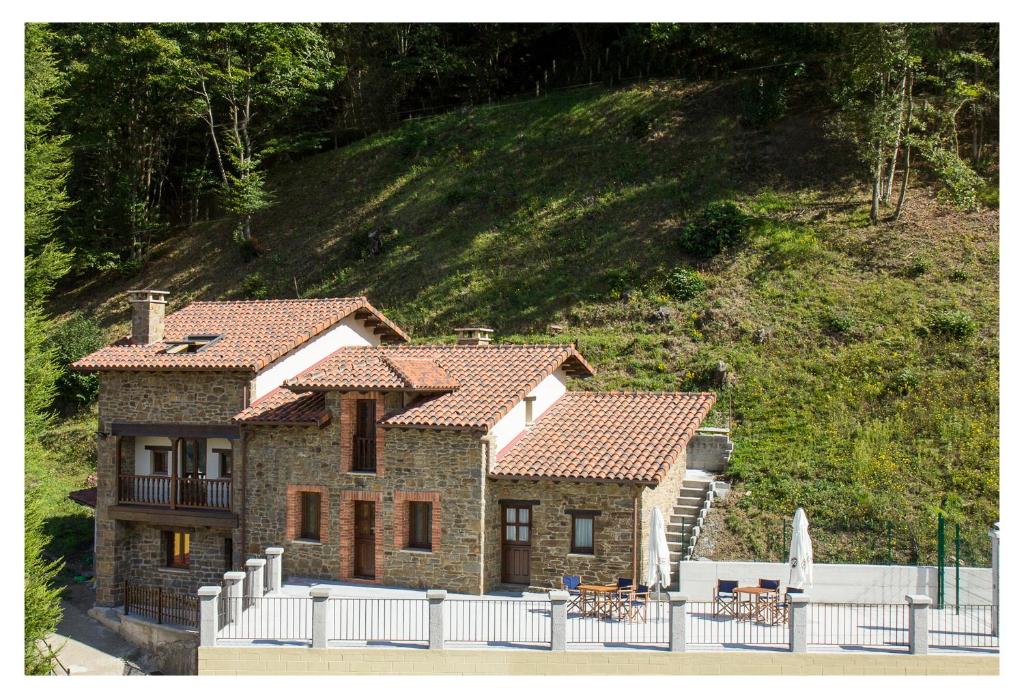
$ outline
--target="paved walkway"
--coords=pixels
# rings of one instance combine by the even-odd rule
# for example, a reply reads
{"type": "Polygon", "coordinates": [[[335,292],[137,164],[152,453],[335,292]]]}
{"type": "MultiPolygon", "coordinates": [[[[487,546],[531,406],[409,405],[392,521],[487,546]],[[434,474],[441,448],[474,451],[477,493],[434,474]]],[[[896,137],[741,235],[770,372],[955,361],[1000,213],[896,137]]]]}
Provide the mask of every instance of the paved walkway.
{"type": "MultiPolygon", "coordinates": [[[[47,641],[53,649],[58,651],[58,658],[71,675],[112,675],[143,674],[136,663],[141,653],[135,646],[87,615],[87,611],[93,604],[94,594],[87,584],[72,584],[69,588],[69,597],[62,601],[63,618],[56,631],[47,637],[47,641]]],[[[57,665],[57,675],[64,675],[64,671],[57,665]]]]}

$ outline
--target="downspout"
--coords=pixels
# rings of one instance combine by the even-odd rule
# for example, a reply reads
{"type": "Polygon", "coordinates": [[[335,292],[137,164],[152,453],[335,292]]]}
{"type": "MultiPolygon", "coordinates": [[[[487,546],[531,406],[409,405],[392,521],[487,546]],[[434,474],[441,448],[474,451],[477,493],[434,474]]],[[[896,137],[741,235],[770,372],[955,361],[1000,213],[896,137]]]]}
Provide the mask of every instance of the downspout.
{"type": "Polygon", "coordinates": [[[241,534],[240,532],[242,559],[246,559],[248,555],[247,550],[247,515],[246,511],[247,505],[247,450],[246,445],[247,443],[245,427],[240,430],[240,457],[242,469],[240,521],[241,534]]]}
{"type": "Polygon", "coordinates": [[[637,583],[639,571],[639,546],[641,506],[643,487],[638,485],[634,499],[633,516],[633,550],[632,561],[633,565],[632,576],[634,583],[637,583]]]}

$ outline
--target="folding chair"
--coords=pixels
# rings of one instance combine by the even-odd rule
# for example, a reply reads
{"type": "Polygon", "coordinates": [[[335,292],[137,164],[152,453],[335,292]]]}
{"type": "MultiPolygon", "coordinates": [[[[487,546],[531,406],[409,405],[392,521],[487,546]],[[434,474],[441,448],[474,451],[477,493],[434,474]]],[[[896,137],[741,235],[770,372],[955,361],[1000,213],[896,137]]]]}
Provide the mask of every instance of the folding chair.
{"type": "Polygon", "coordinates": [[[580,603],[581,597],[578,587],[582,582],[581,575],[567,575],[562,577],[561,584],[562,589],[569,593],[570,598],[566,606],[567,612],[575,608],[577,612],[584,613],[580,603]]]}
{"type": "Polygon", "coordinates": [[[735,590],[739,585],[738,580],[722,580],[718,579],[713,590],[714,612],[716,616],[722,613],[728,613],[735,617],[738,611],[737,598],[735,590]]]}

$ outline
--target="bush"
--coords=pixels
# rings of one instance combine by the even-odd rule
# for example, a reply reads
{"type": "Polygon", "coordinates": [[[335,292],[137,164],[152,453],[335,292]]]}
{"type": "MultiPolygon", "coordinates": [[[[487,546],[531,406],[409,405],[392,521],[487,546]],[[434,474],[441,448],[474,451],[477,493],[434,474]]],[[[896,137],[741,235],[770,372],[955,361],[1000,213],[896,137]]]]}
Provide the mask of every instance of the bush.
{"type": "Polygon", "coordinates": [[[251,300],[261,300],[268,298],[268,288],[266,283],[262,276],[259,272],[255,272],[246,276],[243,281],[241,290],[244,297],[251,300]]]}
{"type": "Polygon", "coordinates": [[[98,388],[98,377],[94,374],[84,374],[71,371],[68,367],[73,362],[101,348],[104,344],[104,332],[96,321],[79,313],[75,313],[66,321],[58,326],[52,336],[50,342],[54,359],[61,370],[61,374],[56,381],[56,401],[63,412],[70,412],[79,407],[89,404],[95,400],[98,388]]]}
{"type": "Polygon", "coordinates": [[[964,282],[968,280],[969,276],[967,271],[963,269],[955,269],[950,273],[949,277],[952,281],[959,282],[964,282]]]}
{"type": "Polygon", "coordinates": [[[669,276],[666,283],[667,291],[674,299],[685,302],[695,298],[706,290],[706,284],[702,276],[699,272],[689,269],[680,267],[673,271],[669,276]]]}
{"type": "Polygon", "coordinates": [[[785,87],[782,81],[775,79],[765,79],[762,75],[743,82],[740,95],[741,103],[741,119],[745,125],[753,127],[762,127],[784,116],[786,110],[787,98],[785,87]]]}
{"type": "Polygon", "coordinates": [[[851,317],[847,315],[831,309],[825,316],[823,320],[823,324],[826,330],[835,334],[847,334],[853,329],[853,321],[851,317]]]}
{"type": "Polygon", "coordinates": [[[960,340],[968,338],[976,333],[977,327],[970,315],[963,311],[957,310],[947,310],[932,315],[928,322],[928,329],[930,333],[947,338],[960,340]]]}
{"type": "Polygon", "coordinates": [[[904,368],[897,372],[890,381],[888,387],[889,392],[898,395],[907,396],[916,389],[920,383],[920,378],[914,370],[909,368],[904,368]]]}
{"type": "Polygon", "coordinates": [[[719,201],[708,204],[698,216],[683,228],[680,238],[681,246],[689,253],[706,258],[716,255],[740,242],[744,237],[750,225],[750,219],[735,203],[728,201],[719,201]]]}
{"type": "Polygon", "coordinates": [[[977,210],[980,204],[981,194],[985,187],[985,181],[964,161],[952,150],[933,143],[924,152],[926,158],[934,168],[937,176],[945,186],[939,194],[939,198],[951,204],[960,210],[969,211],[977,210]]]}
{"type": "Polygon", "coordinates": [[[932,266],[932,261],[924,256],[916,255],[911,258],[906,270],[906,275],[911,278],[916,278],[921,276],[931,270],[932,266]]]}

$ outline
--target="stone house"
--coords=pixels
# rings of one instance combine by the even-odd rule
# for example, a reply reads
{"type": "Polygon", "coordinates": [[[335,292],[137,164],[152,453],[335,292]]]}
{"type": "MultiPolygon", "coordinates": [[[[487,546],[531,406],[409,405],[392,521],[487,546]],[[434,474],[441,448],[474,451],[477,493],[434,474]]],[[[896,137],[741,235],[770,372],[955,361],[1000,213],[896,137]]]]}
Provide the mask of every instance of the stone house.
{"type": "Polygon", "coordinates": [[[572,345],[491,345],[489,329],[463,328],[452,345],[409,345],[407,335],[363,298],[196,302],[165,318],[166,291],[131,291],[132,334],[76,362],[75,369],[100,374],[96,547],[97,604],[120,605],[126,581],[192,593],[271,545],[284,547],[285,575],[477,593],[505,584],[557,587],[562,574],[579,574],[592,581],[641,576],[650,510],[658,506],[669,522],[684,484],[688,450],[716,398],[708,393],[604,393],[568,391],[568,379],[593,376],[593,369],[572,345]]]}

